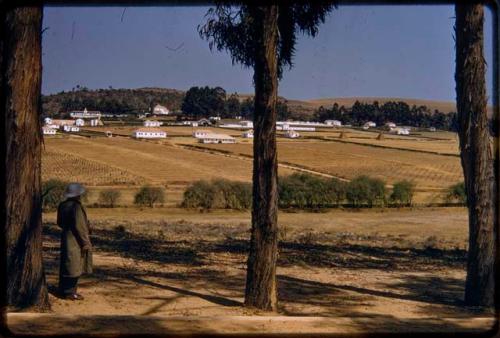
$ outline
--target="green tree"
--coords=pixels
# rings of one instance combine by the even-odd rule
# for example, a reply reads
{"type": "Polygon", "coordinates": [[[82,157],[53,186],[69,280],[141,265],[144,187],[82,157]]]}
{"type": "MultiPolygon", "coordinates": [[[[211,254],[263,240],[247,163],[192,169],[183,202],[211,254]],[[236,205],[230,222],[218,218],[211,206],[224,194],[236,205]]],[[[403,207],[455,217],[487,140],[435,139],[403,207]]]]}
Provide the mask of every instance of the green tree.
{"type": "Polygon", "coordinates": [[[412,204],[415,186],[415,184],[407,180],[402,180],[394,183],[392,193],[390,197],[391,201],[396,204],[400,206],[404,205],[407,206],[411,206],[412,204]]]}
{"type": "Polygon", "coordinates": [[[376,205],[383,206],[385,202],[386,191],[385,184],[382,180],[362,175],[351,180],[347,186],[346,193],[346,197],[350,204],[355,207],[359,207],[365,204],[369,207],[376,205]]]}
{"type": "Polygon", "coordinates": [[[42,206],[44,210],[52,210],[57,209],[59,204],[65,199],[64,194],[66,187],[68,183],[57,179],[51,179],[42,183],[42,206]]]}
{"type": "Polygon", "coordinates": [[[121,196],[121,192],[117,190],[113,189],[105,189],[107,190],[102,190],[99,194],[99,203],[103,205],[107,206],[113,209],[116,205],[121,196]]]}
{"type": "Polygon", "coordinates": [[[211,87],[206,86],[204,87],[191,87],[186,93],[181,108],[185,115],[197,118],[204,117],[215,116],[224,114],[225,109],[226,91],[220,87],[211,88],[211,87]]]}
{"type": "Polygon", "coordinates": [[[144,206],[148,206],[152,208],[156,203],[164,203],[165,199],[164,188],[147,186],[143,186],[136,194],[134,200],[134,204],[144,206]]]}
{"type": "Polygon", "coordinates": [[[254,144],[252,230],[249,257],[247,263],[247,277],[245,293],[245,305],[273,311],[277,310],[276,265],[278,253],[277,247],[278,237],[277,220],[278,186],[277,181],[276,126],[277,114],[276,110],[278,79],[281,75],[283,66],[292,66],[297,30],[314,36],[317,32],[319,23],[324,21],[326,14],[332,7],[331,3],[313,4],[292,4],[261,6],[243,4],[236,6],[220,2],[209,10],[207,23],[199,27],[199,34],[209,41],[209,46],[218,50],[229,50],[233,63],[239,63],[254,70],[255,101],[254,108],[254,144]]]}
{"type": "Polygon", "coordinates": [[[465,184],[464,182],[460,182],[455,184],[448,187],[445,199],[446,199],[447,202],[456,202],[460,203],[464,205],[467,205],[467,197],[465,184]]]}
{"type": "Polygon", "coordinates": [[[234,118],[239,115],[240,115],[241,107],[238,97],[239,96],[235,93],[234,93],[226,100],[224,113],[222,117],[225,118],[234,118]]]}

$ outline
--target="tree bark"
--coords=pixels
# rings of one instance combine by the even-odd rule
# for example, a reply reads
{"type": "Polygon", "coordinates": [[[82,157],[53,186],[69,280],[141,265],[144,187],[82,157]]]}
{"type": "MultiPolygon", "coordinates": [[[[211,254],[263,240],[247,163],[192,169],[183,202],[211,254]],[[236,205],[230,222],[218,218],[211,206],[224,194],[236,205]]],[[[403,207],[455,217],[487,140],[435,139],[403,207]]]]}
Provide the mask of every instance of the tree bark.
{"type": "Polygon", "coordinates": [[[3,301],[9,310],[20,310],[25,309],[44,310],[49,308],[48,296],[42,260],[41,186],[41,78],[42,74],[41,53],[42,6],[37,7],[23,7],[11,9],[1,14],[0,83],[2,94],[1,102],[4,118],[5,137],[2,143],[4,180],[2,190],[4,204],[2,210],[5,222],[3,231],[6,254],[5,268],[1,274],[6,287],[6,297],[3,301]]]}
{"type": "Polygon", "coordinates": [[[465,181],[469,214],[469,242],[465,291],[465,304],[473,306],[490,306],[494,305],[495,272],[498,260],[497,255],[498,212],[497,186],[498,156],[493,149],[493,140],[489,126],[486,107],[485,64],[483,53],[483,26],[484,14],[482,5],[457,4],[455,8],[456,14],[456,73],[455,73],[461,159],[465,181]]]}
{"type": "Polygon", "coordinates": [[[255,37],[258,42],[255,54],[254,75],[255,95],[254,118],[254,138],[253,187],[252,228],[250,250],[247,265],[247,275],[245,295],[245,305],[269,311],[277,310],[276,266],[278,251],[277,200],[277,158],[276,135],[276,110],[278,81],[277,76],[277,53],[278,31],[277,25],[278,11],[277,6],[263,6],[261,7],[252,7],[250,11],[255,23],[257,32],[255,37]]]}

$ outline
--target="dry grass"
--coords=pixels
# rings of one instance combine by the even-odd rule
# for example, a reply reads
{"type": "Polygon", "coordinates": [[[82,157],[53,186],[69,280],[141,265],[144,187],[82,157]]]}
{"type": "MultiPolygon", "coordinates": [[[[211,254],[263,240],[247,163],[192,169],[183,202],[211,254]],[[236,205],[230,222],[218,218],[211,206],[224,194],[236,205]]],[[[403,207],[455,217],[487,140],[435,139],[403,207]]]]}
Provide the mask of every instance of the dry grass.
{"type": "MultiPolygon", "coordinates": [[[[79,182],[83,184],[92,186],[103,185],[136,185],[144,183],[144,178],[136,174],[132,174],[126,170],[97,162],[82,156],[82,153],[69,153],[57,147],[47,147],[50,149],[43,151],[42,162],[42,180],[46,180],[55,178],[66,181],[79,182]]],[[[57,140],[45,140],[46,144],[51,144],[57,140]]],[[[67,139],[56,141],[66,142],[67,139]]]]}
{"type": "MultiPolygon", "coordinates": [[[[162,185],[169,184],[184,184],[201,179],[223,178],[239,181],[251,181],[252,163],[248,161],[201,152],[196,152],[180,148],[167,144],[156,144],[151,142],[120,138],[104,138],[86,139],[73,137],[65,139],[46,139],[46,150],[43,155],[44,162],[43,173],[45,178],[54,177],[83,182],[88,184],[95,185],[100,182],[93,181],[108,176],[113,180],[135,185],[140,178],[150,184],[162,185]],[[82,160],[76,163],[68,154],[82,160]],[[109,170],[105,175],[94,168],[100,167],[102,172],[109,170]],[[93,164],[84,166],[85,161],[93,164]],[[66,161],[59,160],[66,155],[66,161]],[[81,170],[80,165],[89,169],[81,170]],[[117,177],[112,177],[113,173],[117,177]]],[[[106,178],[102,185],[111,185],[106,178]]]]}
{"type": "MultiPolygon", "coordinates": [[[[413,180],[419,189],[445,188],[463,179],[459,157],[445,156],[386,148],[372,147],[348,143],[332,142],[318,142],[293,140],[278,142],[278,151],[279,161],[298,165],[329,174],[347,179],[351,179],[359,175],[368,175],[386,180],[390,184],[403,179],[413,180]]],[[[208,149],[216,149],[249,155],[252,155],[252,147],[248,144],[229,145],[221,144],[219,145],[203,145],[208,149]]]]}

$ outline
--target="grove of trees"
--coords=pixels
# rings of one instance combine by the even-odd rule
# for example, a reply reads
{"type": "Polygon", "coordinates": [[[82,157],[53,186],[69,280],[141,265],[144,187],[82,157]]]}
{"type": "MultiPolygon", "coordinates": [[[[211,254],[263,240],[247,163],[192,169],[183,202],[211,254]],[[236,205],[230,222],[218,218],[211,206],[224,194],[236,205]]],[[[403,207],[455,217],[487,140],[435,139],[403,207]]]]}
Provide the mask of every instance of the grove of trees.
{"type": "Polygon", "coordinates": [[[381,105],[376,100],[372,103],[366,103],[355,101],[352,107],[348,108],[340,106],[335,102],[331,108],[321,107],[314,112],[314,116],[316,120],[323,121],[331,119],[339,120],[344,124],[359,125],[363,124],[367,121],[372,121],[380,125],[390,121],[400,125],[406,125],[425,128],[432,127],[445,130],[457,131],[457,114],[454,112],[445,113],[437,110],[432,111],[424,105],[417,106],[415,105],[410,106],[406,102],[400,101],[388,101],[381,105]]]}

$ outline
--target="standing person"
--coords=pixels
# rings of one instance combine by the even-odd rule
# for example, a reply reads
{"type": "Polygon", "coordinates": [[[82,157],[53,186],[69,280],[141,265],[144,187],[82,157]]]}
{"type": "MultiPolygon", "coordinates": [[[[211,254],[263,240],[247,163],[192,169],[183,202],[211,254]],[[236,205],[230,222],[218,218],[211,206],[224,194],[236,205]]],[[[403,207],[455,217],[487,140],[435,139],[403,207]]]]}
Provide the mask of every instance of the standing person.
{"type": "Polygon", "coordinates": [[[62,227],[60,254],[59,290],[61,295],[66,299],[75,300],[83,300],[83,296],[76,293],[77,289],[78,278],[83,274],[87,274],[92,273],[92,248],[89,236],[90,230],[85,210],[80,200],[85,189],[81,184],[75,183],[71,183],[66,187],[65,194],[66,200],[60,203],[58,207],[57,220],[58,227],[62,227]]]}

